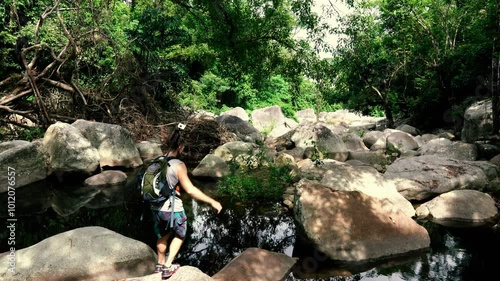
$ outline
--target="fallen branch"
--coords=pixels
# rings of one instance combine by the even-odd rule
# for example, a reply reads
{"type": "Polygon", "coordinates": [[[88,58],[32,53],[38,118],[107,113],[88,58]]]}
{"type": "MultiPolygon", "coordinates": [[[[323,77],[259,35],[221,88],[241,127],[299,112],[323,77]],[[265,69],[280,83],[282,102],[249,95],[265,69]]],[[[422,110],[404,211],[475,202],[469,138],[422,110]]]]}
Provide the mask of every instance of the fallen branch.
{"type": "Polygon", "coordinates": [[[18,94],[12,95],[13,94],[4,97],[1,99],[0,100],[0,105],[4,105],[11,102],[28,94],[32,93],[32,89],[28,89],[28,90],[22,92],[18,94]]]}
{"type": "Polygon", "coordinates": [[[12,108],[8,106],[0,105],[0,109],[6,111],[10,113],[17,114],[21,114],[19,115],[26,114],[33,112],[33,111],[29,110],[31,111],[21,111],[13,109],[12,108]]]}
{"type": "Polygon", "coordinates": [[[62,82],[53,80],[51,79],[45,78],[41,78],[46,82],[47,82],[52,85],[66,91],[73,93],[75,92],[75,90],[72,86],[62,82]]]}

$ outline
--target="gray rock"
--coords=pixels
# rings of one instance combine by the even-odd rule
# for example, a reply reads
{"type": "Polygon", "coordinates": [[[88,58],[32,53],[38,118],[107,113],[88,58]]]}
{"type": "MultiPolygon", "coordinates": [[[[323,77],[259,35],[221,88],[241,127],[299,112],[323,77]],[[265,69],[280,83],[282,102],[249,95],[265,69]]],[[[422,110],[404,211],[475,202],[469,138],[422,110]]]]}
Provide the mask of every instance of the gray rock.
{"type": "Polygon", "coordinates": [[[230,161],[235,158],[239,155],[253,155],[255,150],[258,148],[254,143],[250,143],[239,141],[232,141],[234,142],[229,142],[222,145],[215,149],[213,154],[221,158],[226,162],[230,161]]]}
{"type": "Polygon", "coordinates": [[[127,176],[124,172],[116,170],[107,170],[100,173],[90,177],[85,180],[84,183],[87,186],[94,186],[92,187],[100,186],[104,186],[117,185],[124,184],[127,180],[127,176]]]}
{"type": "Polygon", "coordinates": [[[381,174],[372,167],[355,167],[348,165],[339,165],[339,166],[326,172],[320,183],[331,188],[332,190],[343,191],[359,191],[367,195],[380,199],[387,199],[392,204],[386,204],[384,207],[393,212],[401,211],[406,215],[410,217],[415,216],[415,211],[411,203],[400,194],[393,183],[385,180],[381,174]]]}
{"type": "Polygon", "coordinates": [[[212,154],[208,154],[202,159],[198,165],[192,172],[193,176],[200,177],[204,177],[221,178],[229,174],[229,167],[225,161],[221,158],[212,154]]]}
{"type": "Polygon", "coordinates": [[[416,141],[414,140],[412,136],[407,133],[401,132],[392,132],[387,138],[387,147],[388,151],[392,152],[403,153],[414,150],[418,149],[418,145],[416,141]]]}
{"type": "Polygon", "coordinates": [[[447,139],[443,138],[439,138],[430,141],[419,148],[418,151],[421,155],[433,155],[445,157],[460,160],[475,161],[478,155],[478,151],[476,145],[472,144],[465,143],[459,142],[453,142],[447,139]]]}
{"type": "Polygon", "coordinates": [[[282,281],[286,279],[297,261],[297,258],[293,258],[281,253],[276,253],[261,249],[255,248],[248,248],[246,250],[231,261],[222,269],[212,277],[216,281],[246,281],[250,280],[255,281],[282,281]]]}
{"type": "MultiPolygon", "coordinates": [[[[409,200],[421,200],[454,190],[465,189],[474,189],[478,190],[484,188],[488,183],[488,177],[485,172],[486,167],[478,167],[477,162],[463,161],[431,155],[427,155],[409,158],[402,158],[398,159],[388,167],[383,177],[394,181],[398,190],[403,196],[409,200]]],[[[489,167],[488,163],[483,163],[489,167]]]]}
{"type": "Polygon", "coordinates": [[[95,171],[99,167],[100,157],[98,150],[94,147],[88,139],[82,135],[80,131],[67,123],[57,122],[49,127],[45,133],[43,140],[43,143],[50,156],[50,163],[52,170],[60,175],[67,172],[72,172],[90,174],[95,171]]]}
{"type": "Polygon", "coordinates": [[[18,188],[37,181],[45,179],[51,172],[48,155],[41,142],[36,141],[31,143],[18,145],[5,151],[0,154],[0,171],[3,176],[3,180],[0,181],[0,193],[8,191],[9,185],[18,188]],[[15,180],[7,180],[8,175],[15,180]]]}
{"type": "Polygon", "coordinates": [[[317,121],[317,117],[313,109],[304,109],[306,110],[301,110],[296,112],[296,116],[299,121],[299,123],[306,122],[315,122],[317,121]]]}
{"type": "Polygon", "coordinates": [[[363,137],[363,141],[366,146],[371,149],[372,146],[381,139],[383,139],[384,144],[383,148],[385,149],[385,138],[383,133],[379,131],[368,131],[363,137]]]}
{"type": "Polygon", "coordinates": [[[387,200],[381,200],[356,191],[333,191],[328,187],[318,184],[306,184],[298,188],[296,198],[294,210],[294,216],[300,228],[305,234],[309,241],[320,251],[334,260],[352,262],[367,261],[428,248],[430,244],[430,239],[426,229],[419,225],[412,219],[401,212],[389,212],[385,205],[391,203],[387,200]]]}
{"type": "Polygon", "coordinates": [[[211,278],[211,277],[204,273],[199,269],[195,267],[189,266],[183,266],[178,269],[178,270],[173,276],[168,279],[170,281],[210,281],[215,280],[211,278]]]}
{"type": "Polygon", "coordinates": [[[498,211],[495,205],[495,202],[490,195],[474,190],[456,190],[441,195],[421,205],[417,209],[417,217],[424,218],[430,217],[434,222],[449,225],[461,224],[479,226],[487,223],[491,223],[493,218],[497,215],[498,211]]]}
{"type": "Polygon", "coordinates": [[[496,156],[491,159],[490,160],[489,162],[499,167],[500,167],[500,154],[496,156]]]}
{"type": "Polygon", "coordinates": [[[30,143],[29,141],[21,140],[12,140],[14,141],[1,142],[0,145],[0,153],[1,153],[9,149],[19,146],[26,145],[30,143]]]}
{"type": "Polygon", "coordinates": [[[78,129],[87,138],[98,151],[100,156],[100,166],[103,167],[107,166],[112,167],[117,167],[121,166],[126,168],[137,167],[143,164],[142,160],[129,131],[118,125],[109,124],[97,122],[92,122],[80,119],[76,121],[71,125],[78,129]]]}
{"type": "Polygon", "coordinates": [[[242,141],[255,143],[258,142],[262,142],[264,139],[263,135],[256,129],[247,122],[243,120],[238,117],[230,115],[222,115],[214,119],[223,126],[229,131],[235,134],[242,141]]]}
{"type": "Polygon", "coordinates": [[[328,160],[330,159],[313,161],[310,159],[306,159],[300,161],[296,163],[299,169],[302,178],[313,180],[321,181],[324,175],[330,170],[334,170],[340,165],[346,165],[345,163],[334,160],[328,160]]]}
{"type": "Polygon", "coordinates": [[[273,106],[254,110],[251,114],[251,118],[253,126],[260,132],[265,132],[269,133],[275,128],[281,125],[285,124],[285,117],[280,107],[278,106],[273,106]]]}
{"type": "Polygon", "coordinates": [[[361,150],[359,151],[350,151],[349,154],[349,160],[357,160],[370,165],[377,169],[379,171],[383,171],[388,164],[388,160],[386,156],[383,152],[379,151],[365,151],[361,150]]]}
{"type": "Polygon", "coordinates": [[[136,146],[139,152],[140,156],[143,161],[149,161],[155,159],[155,158],[163,155],[163,153],[161,149],[161,145],[158,143],[147,141],[143,141],[139,143],[136,143],[136,146]]]}
{"type": "MultiPolygon", "coordinates": [[[[7,266],[0,267],[0,274],[3,280],[52,280],[56,281],[71,280],[91,280],[95,281],[123,279],[132,276],[142,276],[150,273],[156,261],[156,256],[153,250],[147,245],[104,228],[95,226],[79,228],[55,235],[27,248],[16,250],[16,272],[13,276],[7,272],[7,266]]],[[[7,264],[7,256],[1,256],[0,260],[1,264],[7,264]]]]}
{"type": "Polygon", "coordinates": [[[344,140],[346,147],[349,152],[352,151],[361,151],[368,150],[368,149],[364,143],[362,138],[356,135],[350,135],[346,137],[345,136],[344,140]]]}
{"type": "Polygon", "coordinates": [[[229,115],[237,117],[244,121],[248,122],[250,119],[248,115],[244,109],[240,107],[236,107],[234,108],[221,113],[221,115],[229,115]]]}
{"type": "Polygon", "coordinates": [[[291,139],[297,147],[307,148],[308,147],[314,147],[323,154],[325,158],[334,159],[334,160],[343,161],[347,160],[348,152],[346,147],[342,139],[339,135],[335,134],[328,128],[320,124],[304,124],[300,125],[292,131],[291,139]]]}
{"type": "Polygon", "coordinates": [[[480,101],[474,104],[467,109],[464,114],[464,123],[462,131],[461,136],[462,141],[469,143],[471,143],[481,138],[481,137],[491,135],[493,127],[492,104],[491,99],[480,101]]]}
{"type": "Polygon", "coordinates": [[[404,124],[397,127],[396,130],[401,130],[399,131],[405,132],[413,136],[415,136],[419,135],[419,133],[418,129],[412,126],[405,124],[404,124]]]}

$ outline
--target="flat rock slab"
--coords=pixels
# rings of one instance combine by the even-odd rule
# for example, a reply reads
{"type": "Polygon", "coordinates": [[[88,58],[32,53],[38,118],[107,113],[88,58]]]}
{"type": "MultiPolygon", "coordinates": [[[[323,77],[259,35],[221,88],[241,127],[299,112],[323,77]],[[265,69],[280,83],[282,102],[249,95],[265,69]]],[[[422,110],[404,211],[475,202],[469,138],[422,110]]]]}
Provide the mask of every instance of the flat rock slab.
{"type": "Polygon", "coordinates": [[[418,217],[426,218],[429,217],[434,221],[443,224],[447,224],[451,225],[456,224],[468,224],[478,226],[489,222],[497,215],[498,211],[495,205],[493,198],[488,194],[473,190],[456,190],[441,195],[419,206],[416,211],[418,217]]]}
{"type": "Polygon", "coordinates": [[[285,280],[291,271],[297,260],[284,254],[271,252],[262,249],[254,248],[249,248],[235,258],[220,271],[211,278],[217,281],[246,281],[250,280],[255,281],[276,281],[285,280]]]}
{"type": "MultiPolygon", "coordinates": [[[[181,266],[175,274],[168,279],[170,281],[214,281],[211,277],[207,275],[197,268],[190,266],[181,266]]],[[[130,278],[119,280],[120,281],[161,281],[162,279],[160,273],[154,273],[146,276],[130,278]]]]}
{"type": "Polygon", "coordinates": [[[100,173],[96,175],[90,177],[85,180],[84,184],[87,186],[94,186],[92,187],[100,186],[104,186],[117,185],[125,183],[127,179],[127,175],[124,172],[115,170],[108,170],[100,173]]]}

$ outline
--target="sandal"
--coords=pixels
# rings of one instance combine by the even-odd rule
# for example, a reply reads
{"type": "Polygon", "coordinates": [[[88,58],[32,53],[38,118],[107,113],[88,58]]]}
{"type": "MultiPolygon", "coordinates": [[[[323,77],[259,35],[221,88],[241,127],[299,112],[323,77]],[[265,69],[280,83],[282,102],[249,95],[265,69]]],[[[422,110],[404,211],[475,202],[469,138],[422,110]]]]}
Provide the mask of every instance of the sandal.
{"type": "Polygon", "coordinates": [[[178,264],[173,264],[169,266],[163,266],[162,273],[162,279],[166,279],[172,276],[180,267],[180,265],[178,264]]]}

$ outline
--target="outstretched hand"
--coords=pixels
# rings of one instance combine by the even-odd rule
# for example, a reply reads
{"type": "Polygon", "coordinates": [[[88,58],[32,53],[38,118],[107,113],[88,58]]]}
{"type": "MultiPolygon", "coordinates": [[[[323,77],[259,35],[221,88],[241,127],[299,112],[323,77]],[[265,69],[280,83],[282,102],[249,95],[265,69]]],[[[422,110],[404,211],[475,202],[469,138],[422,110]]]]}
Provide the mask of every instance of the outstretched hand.
{"type": "Polygon", "coordinates": [[[211,206],[215,209],[216,209],[218,215],[220,213],[223,207],[222,206],[218,201],[214,200],[213,201],[211,204],[211,206]]]}

